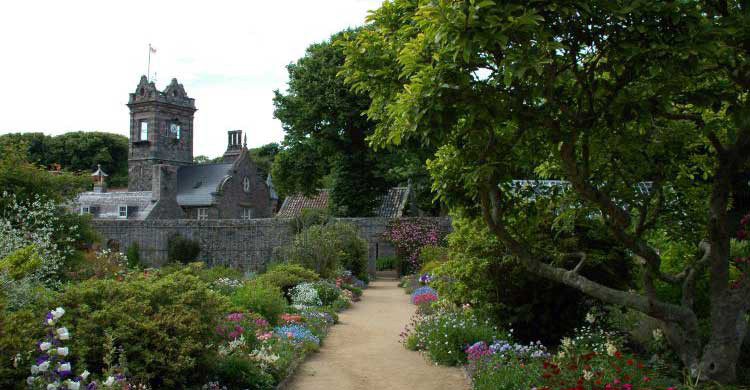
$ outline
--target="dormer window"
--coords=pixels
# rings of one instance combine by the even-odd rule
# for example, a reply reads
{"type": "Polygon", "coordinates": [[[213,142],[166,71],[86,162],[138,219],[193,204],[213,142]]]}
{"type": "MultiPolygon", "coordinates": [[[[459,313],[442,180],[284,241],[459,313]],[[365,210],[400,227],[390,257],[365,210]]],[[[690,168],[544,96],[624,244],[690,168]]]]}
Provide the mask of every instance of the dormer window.
{"type": "Polygon", "coordinates": [[[91,208],[90,210],[90,206],[86,205],[82,205],[80,209],[80,215],[90,214],[91,208]]]}
{"type": "Polygon", "coordinates": [[[148,122],[146,121],[141,121],[140,124],[140,140],[143,141],[147,141],[148,139],[148,122]]]}

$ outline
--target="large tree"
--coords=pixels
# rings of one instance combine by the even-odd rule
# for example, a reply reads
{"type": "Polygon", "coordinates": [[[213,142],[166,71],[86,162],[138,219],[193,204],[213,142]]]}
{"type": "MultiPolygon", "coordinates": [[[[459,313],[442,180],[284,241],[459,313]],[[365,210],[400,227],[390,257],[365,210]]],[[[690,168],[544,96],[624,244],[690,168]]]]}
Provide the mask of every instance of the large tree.
{"type": "Polygon", "coordinates": [[[563,283],[601,300],[647,314],[662,321],[668,340],[693,375],[730,383],[735,379],[737,358],[745,334],[750,300],[750,278],[731,278],[745,269],[732,262],[733,222],[729,214],[735,194],[745,190],[750,145],[750,4],[739,1],[700,1],[588,0],[582,1],[396,0],[387,2],[371,16],[371,21],[348,47],[344,74],[357,92],[370,94],[369,117],[378,124],[372,140],[375,145],[397,145],[409,139],[440,147],[429,165],[434,188],[449,205],[479,214],[493,233],[529,272],[563,283]],[[575,235],[576,220],[599,222],[617,244],[628,250],[642,279],[640,292],[622,290],[587,278],[579,272],[588,257],[585,251],[570,253],[554,240],[558,232],[540,229],[559,229],[575,235]],[[568,181],[571,190],[552,193],[550,207],[535,207],[511,185],[516,178],[556,178],[568,181]],[[706,275],[709,287],[708,337],[702,339],[695,304],[696,281],[706,275]],[[663,265],[663,241],[689,244],[694,255],[681,259],[679,270],[663,265]],[[673,285],[682,292],[675,301],[657,294],[659,284],[673,285]]]}
{"type": "Polygon", "coordinates": [[[283,93],[276,90],[274,100],[276,117],[282,122],[286,135],[274,164],[274,183],[282,195],[300,192],[310,195],[325,186],[330,187],[332,212],[342,216],[366,216],[373,213],[380,197],[390,185],[405,185],[411,180],[423,210],[435,209],[428,183],[428,177],[424,162],[427,155],[420,150],[412,148],[374,152],[366,138],[373,134],[376,123],[364,114],[370,106],[370,99],[367,94],[354,92],[346,85],[339,73],[345,59],[343,52],[346,43],[359,33],[348,30],[333,35],[328,41],[311,45],[301,59],[288,66],[289,78],[288,90],[283,93]]]}

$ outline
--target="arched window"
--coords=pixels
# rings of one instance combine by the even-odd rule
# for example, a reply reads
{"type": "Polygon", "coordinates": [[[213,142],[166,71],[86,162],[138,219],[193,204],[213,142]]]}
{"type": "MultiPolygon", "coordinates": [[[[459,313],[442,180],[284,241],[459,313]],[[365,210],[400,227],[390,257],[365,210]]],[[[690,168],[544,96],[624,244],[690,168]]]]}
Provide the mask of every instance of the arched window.
{"type": "Polygon", "coordinates": [[[244,177],[243,182],[243,188],[244,192],[249,193],[250,191],[250,185],[251,185],[249,177],[244,177]]]}

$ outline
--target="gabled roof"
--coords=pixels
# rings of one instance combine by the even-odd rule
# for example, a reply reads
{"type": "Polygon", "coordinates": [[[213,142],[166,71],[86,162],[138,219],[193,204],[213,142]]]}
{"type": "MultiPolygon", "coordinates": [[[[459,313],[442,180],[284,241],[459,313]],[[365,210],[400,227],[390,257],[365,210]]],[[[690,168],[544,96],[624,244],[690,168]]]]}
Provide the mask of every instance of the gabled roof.
{"type": "MultiPolygon", "coordinates": [[[[305,196],[301,194],[297,194],[286,197],[276,217],[287,218],[291,218],[300,216],[303,209],[327,209],[329,204],[329,189],[320,189],[318,194],[310,197],[305,196]]],[[[382,196],[380,204],[375,211],[376,217],[391,218],[395,218],[402,217],[409,197],[410,187],[395,187],[388,190],[386,194],[382,196]]]]}
{"type": "Polygon", "coordinates": [[[218,192],[220,187],[224,181],[231,177],[231,172],[233,167],[233,163],[220,163],[218,164],[203,164],[183,166],[178,169],[177,178],[177,203],[181,206],[209,206],[215,203],[214,195],[218,192]]]}

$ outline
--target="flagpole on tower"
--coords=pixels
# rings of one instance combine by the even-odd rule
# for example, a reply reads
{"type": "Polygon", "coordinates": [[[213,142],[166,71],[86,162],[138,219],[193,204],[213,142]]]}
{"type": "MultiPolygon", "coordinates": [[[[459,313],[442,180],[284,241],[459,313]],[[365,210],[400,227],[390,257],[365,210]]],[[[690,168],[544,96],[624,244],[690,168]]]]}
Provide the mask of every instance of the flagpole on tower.
{"type": "Polygon", "coordinates": [[[147,71],[147,80],[150,81],[150,63],[151,55],[152,53],[156,53],[156,48],[155,50],[149,42],[148,60],[147,71]]]}

